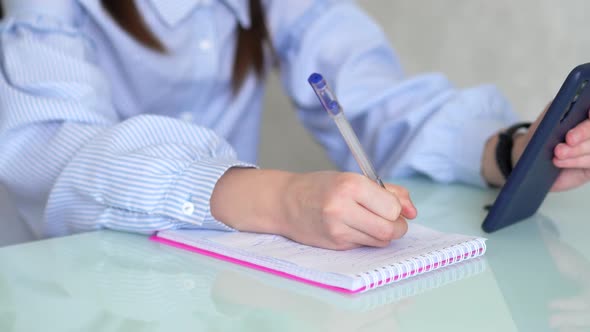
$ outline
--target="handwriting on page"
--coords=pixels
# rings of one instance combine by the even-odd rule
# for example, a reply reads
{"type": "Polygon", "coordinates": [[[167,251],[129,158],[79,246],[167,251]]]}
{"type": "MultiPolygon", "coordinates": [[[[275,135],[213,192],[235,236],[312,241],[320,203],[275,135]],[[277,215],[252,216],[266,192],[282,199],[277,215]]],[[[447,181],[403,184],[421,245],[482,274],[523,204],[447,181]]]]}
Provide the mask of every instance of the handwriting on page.
{"type": "Polygon", "coordinates": [[[383,248],[373,248],[365,247],[344,251],[337,251],[318,248],[302,245],[280,236],[275,235],[244,233],[229,233],[209,239],[215,242],[233,248],[248,252],[252,255],[270,257],[278,261],[287,262],[306,268],[327,272],[333,272],[353,275],[417,256],[424,255],[438,248],[451,246],[455,244],[473,239],[472,237],[438,232],[416,224],[411,224],[407,233],[402,239],[393,241],[390,246],[383,248]]]}

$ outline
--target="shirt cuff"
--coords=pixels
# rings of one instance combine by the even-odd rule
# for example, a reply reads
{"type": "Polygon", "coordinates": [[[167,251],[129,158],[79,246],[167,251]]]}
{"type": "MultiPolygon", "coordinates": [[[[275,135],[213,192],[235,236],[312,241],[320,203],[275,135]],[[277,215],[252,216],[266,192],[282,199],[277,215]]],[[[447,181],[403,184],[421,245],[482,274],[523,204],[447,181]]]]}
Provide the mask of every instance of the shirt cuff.
{"type": "Polygon", "coordinates": [[[236,160],[229,159],[225,160],[213,159],[200,160],[193,163],[180,175],[167,194],[161,209],[161,213],[181,223],[189,224],[194,227],[195,225],[205,228],[228,230],[233,230],[232,228],[214,219],[210,211],[210,199],[216,184],[223,174],[229,169],[233,167],[241,167],[254,168],[257,166],[236,160]]]}
{"type": "Polygon", "coordinates": [[[446,104],[426,125],[421,135],[421,139],[416,141],[418,152],[412,157],[410,163],[413,169],[427,175],[440,182],[460,182],[485,187],[486,183],[481,173],[481,167],[485,145],[488,139],[502,129],[519,120],[505,98],[492,86],[481,86],[462,91],[446,104]]]}
{"type": "Polygon", "coordinates": [[[486,119],[486,120],[471,120],[468,125],[458,130],[452,135],[441,135],[437,136],[437,140],[431,142],[427,149],[415,155],[410,162],[411,167],[416,171],[427,175],[436,181],[442,183],[459,182],[484,187],[486,183],[481,173],[481,165],[486,142],[489,138],[507,125],[504,121],[486,119]]]}

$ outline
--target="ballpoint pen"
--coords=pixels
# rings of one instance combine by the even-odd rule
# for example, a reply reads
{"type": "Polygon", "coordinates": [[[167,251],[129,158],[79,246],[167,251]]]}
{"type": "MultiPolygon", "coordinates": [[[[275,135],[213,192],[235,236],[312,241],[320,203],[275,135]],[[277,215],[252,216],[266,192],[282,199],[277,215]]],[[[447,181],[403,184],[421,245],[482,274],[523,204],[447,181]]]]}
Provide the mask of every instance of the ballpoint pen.
{"type": "Polygon", "coordinates": [[[314,73],[308,77],[308,81],[319,99],[321,104],[328,113],[335,123],[364,175],[377,182],[381,187],[386,188],[378,175],[363,149],[359,141],[357,136],[345,116],[342,108],[338,102],[333,92],[331,91],[322,75],[314,73]]]}

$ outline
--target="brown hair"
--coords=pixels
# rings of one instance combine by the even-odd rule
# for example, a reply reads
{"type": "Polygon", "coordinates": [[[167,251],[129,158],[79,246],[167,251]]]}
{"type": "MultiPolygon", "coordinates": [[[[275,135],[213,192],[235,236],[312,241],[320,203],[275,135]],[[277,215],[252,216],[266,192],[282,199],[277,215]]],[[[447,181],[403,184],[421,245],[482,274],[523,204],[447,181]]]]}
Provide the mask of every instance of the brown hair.
{"type": "MultiPolygon", "coordinates": [[[[269,44],[269,34],[266,26],[264,12],[262,7],[261,0],[249,0],[251,26],[247,30],[238,24],[238,33],[235,57],[232,74],[232,88],[234,93],[238,91],[242,84],[250,68],[252,68],[259,77],[263,74],[264,64],[264,43],[269,44]]],[[[133,37],[138,41],[147,47],[159,52],[164,52],[166,51],[163,45],[149,29],[143,20],[133,0],[100,0],[103,6],[117,23],[133,37]]]]}
{"type": "MultiPolygon", "coordinates": [[[[232,74],[232,88],[235,94],[239,89],[251,67],[259,77],[262,76],[264,68],[264,46],[266,42],[270,47],[269,35],[265,20],[264,12],[262,7],[261,0],[249,0],[251,26],[247,30],[238,24],[238,36],[235,57],[232,74]]],[[[156,51],[166,53],[165,47],[149,29],[142,18],[137,8],[134,0],[101,0],[102,5],[116,22],[136,40],[147,47],[156,51]]],[[[0,19],[3,15],[1,3],[0,4],[0,19]]]]}

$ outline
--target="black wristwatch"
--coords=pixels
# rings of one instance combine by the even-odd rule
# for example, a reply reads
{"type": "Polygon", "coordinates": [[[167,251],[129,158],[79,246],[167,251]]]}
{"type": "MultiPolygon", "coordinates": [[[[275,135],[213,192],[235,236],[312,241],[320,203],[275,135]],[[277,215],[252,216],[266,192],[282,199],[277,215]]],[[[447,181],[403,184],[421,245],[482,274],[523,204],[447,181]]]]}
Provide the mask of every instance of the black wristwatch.
{"type": "Polygon", "coordinates": [[[512,152],[513,144],[513,139],[516,133],[521,129],[530,127],[531,123],[528,122],[524,123],[524,122],[513,125],[504,131],[500,133],[495,155],[496,155],[496,161],[500,171],[506,180],[511,173],[513,168],[512,152]]]}

